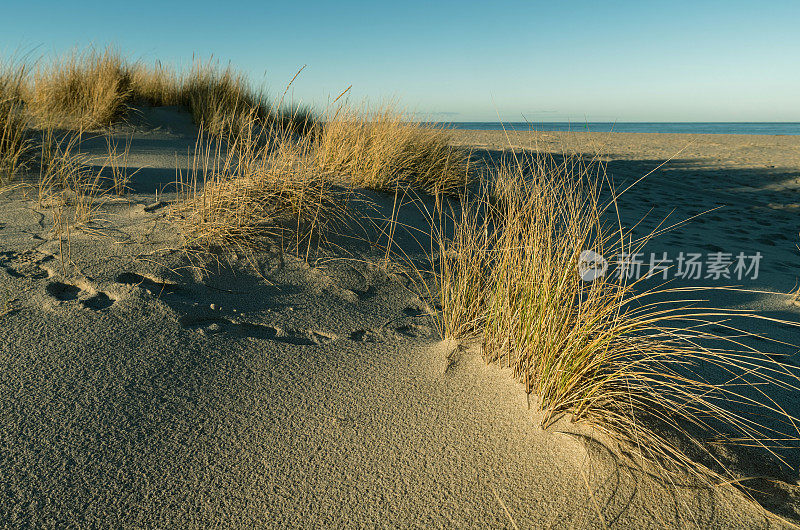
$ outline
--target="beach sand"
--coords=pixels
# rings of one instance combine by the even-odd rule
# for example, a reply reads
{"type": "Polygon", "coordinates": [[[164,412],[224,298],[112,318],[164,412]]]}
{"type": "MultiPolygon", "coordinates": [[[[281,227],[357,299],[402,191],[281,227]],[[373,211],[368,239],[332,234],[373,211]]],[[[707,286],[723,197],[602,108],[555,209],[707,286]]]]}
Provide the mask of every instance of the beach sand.
{"type": "MultiPolygon", "coordinates": [[[[129,166],[141,169],[132,182],[132,194],[104,204],[91,231],[73,231],[59,239],[51,210],[39,208],[30,193],[13,190],[0,197],[0,375],[0,518],[5,526],[269,527],[515,527],[746,528],[782,525],[767,514],[800,518],[799,456],[788,455],[793,471],[762,461],[740,462],[771,480],[761,482],[766,512],[729,487],[706,488],[670,483],[619,463],[603,444],[603,436],[566,420],[544,431],[520,384],[506,371],[485,364],[477,354],[441,343],[410,278],[381,263],[382,250],[354,244],[347,251],[322,250],[310,259],[276,253],[240,258],[203,276],[188,266],[177,227],[167,218],[177,166],[185,168],[197,134],[188,117],[172,109],[150,109],[133,124],[114,128],[117,137],[133,136],[129,166]]],[[[762,253],[758,279],[728,282],[768,293],[719,293],[715,302],[731,308],[750,308],[800,323],[800,306],[791,292],[799,278],[800,137],[627,134],[515,134],[506,139],[502,132],[457,131],[455,141],[489,160],[510,147],[600,155],[618,189],[670,161],[619,199],[627,224],[647,214],[642,231],[668,216],[677,221],[723,206],[659,237],[651,246],[659,251],[762,253]]],[[[755,323],[772,338],[797,342],[798,332],[787,325],[755,323]]],[[[105,142],[87,139],[85,149],[101,152],[105,142]]],[[[371,195],[391,207],[392,196],[371,195]]]]}

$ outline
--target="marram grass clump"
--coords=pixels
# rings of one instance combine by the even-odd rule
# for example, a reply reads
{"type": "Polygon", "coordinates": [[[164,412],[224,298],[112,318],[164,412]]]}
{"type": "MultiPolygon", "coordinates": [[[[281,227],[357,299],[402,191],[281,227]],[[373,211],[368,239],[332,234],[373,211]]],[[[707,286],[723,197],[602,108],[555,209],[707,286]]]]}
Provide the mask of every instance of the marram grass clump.
{"type": "Polygon", "coordinates": [[[37,65],[33,75],[33,83],[26,98],[27,108],[41,123],[86,129],[109,125],[126,114],[132,93],[131,74],[124,58],[111,48],[101,52],[91,48],[81,52],[76,51],[37,65]]]}
{"type": "Polygon", "coordinates": [[[297,129],[277,121],[266,121],[256,109],[238,121],[236,132],[229,131],[222,143],[218,132],[197,144],[191,176],[181,183],[181,198],[175,211],[182,224],[189,246],[207,249],[241,249],[257,247],[267,241],[287,243],[290,231],[297,247],[304,241],[307,252],[313,233],[322,238],[331,228],[359,222],[351,205],[366,200],[354,190],[363,187],[394,191],[402,186],[438,194],[462,192],[471,175],[465,154],[450,150],[442,131],[405,123],[395,118],[379,123],[381,134],[370,133],[366,143],[357,140],[363,129],[372,127],[369,116],[361,117],[354,127],[336,122],[311,122],[307,134],[300,134],[297,129]],[[386,181],[363,181],[365,171],[389,171],[390,176],[386,181]],[[334,139],[348,137],[352,132],[357,141],[337,144],[334,139]],[[337,150],[337,163],[332,163],[331,152],[337,150]],[[452,160],[459,160],[457,170],[449,165],[452,160]],[[417,155],[401,154],[416,151],[417,155]]]}
{"type": "Polygon", "coordinates": [[[376,111],[339,105],[319,118],[308,108],[271,101],[263,92],[255,89],[245,75],[230,66],[222,68],[216,62],[196,60],[186,73],[157,62],[153,65],[129,61],[112,47],[101,51],[91,48],[39,62],[29,77],[22,66],[17,77],[9,71],[3,74],[4,92],[1,111],[3,130],[3,161],[14,170],[21,162],[27,145],[25,131],[30,126],[47,130],[62,128],[84,131],[106,127],[129,116],[132,108],[138,105],[186,107],[205,134],[239,145],[249,136],[249,141],[265,141],[274,145],[277,137],[306,144],[303,166],[331,180],[345,181],[354,186],[389,191],[405,188],[435,194],[461,194],[473,180],[469,153],[451,145],[448,131],[413,121],[390,105],[376,111]],[[254,127],[260,131],[252,135],[254,127]]]}
{"type": "Polygon", "coordinates": [[[88,130],[107,126],[126,118],[131,108],[137,105],[164,106],[185,106],[198,124],[207,132],[221,137],[238,134],[239,129],[246,128],[248,120],[255,118],[267,125],[280,124],[285,127],[304,132],[314,118],[308,110],[273,105],[263,92],[255,89],[246,76],[229,65],[223,68],[213,61],[195,60],[189,70],[184,72],[157,62],[151,66],[141,61],[131,61],[111,47],[101,52],[93,47],[40,61],[36,66],[30,80],[25,79],[22,95],[27,112],[35,118],[39,125],[88,130]]]}
{"type": "Polygon", "coordinates": [[[310,137],[297,136],[283,129],[278,131],[262,127],[257,115],[249,119],[242,121],[239,133],[229,142],[223,142],[213,137],[200,138],[194,153],[191,175],[179,183],[179,201],[172,214],[181,221],[188,248],[229,251],[249,250],[280,242],[281,246],[308,249],[314,240],[324,237],[329,229],[347,221],[350,216],[349,204],[353,193],[334,184],[319,173],[310,137]]]}
{"type": "Polygon", "coordinates": [[[715,324],[731,329],[726,322],[732,317],[768,318],[739,311],[706,308],[688,299],[697,297],[698,288],[644,288],[643,281],[627,282],[609,273],[587,283],[578,273],[582,250],[591,250],[605,256],[639,252],[649,237],[630,243],[630,237],[616,221],[614,194],[601,194],[606,178],[602,167],[568,159],[560,163],[545,155],[524,155],[501,167],[479,195],[448,216],[454,224],[452,233],[439,233],[434,266],[437,289],[431,291],[442,309],[436,317],[442,337],[479,344],[487,360],[512,369],[541,412],[541,424],[547,427],[563,416],[595,426],[622,443],[631,453],[669,469],[689,469],[705,479],[727,475],[727,467],[709,443],[756,446],[780,459],[779,447],[795,447],[800,438],[797,423],[770,397],[770,390],[798,392],[798,371],[742,343],[741,337],[719,336],[712,331],[715,324]]]}
{"type": "Polygon", "coordinates": [[[324,122],[317,140],[317,150],[321,171],[346,176],[354,185],[377,190],[393,191],[399,187],[406,187],[434,194],[457,194],[463,192],[471,180],[468,153],[450,145],[450,136],[445,130],[410,121],[401,113],[388,106],[376,111],[365,110],[358,112],[346,107],[340,107],[324,122]]]}
{"type": "Polygon", "coordinates": [[[212,63],[203,63],[197,62],[184,80],[182,88],[184,101],[192,114],[195,123],[201,125],[205,131],[216,136],[239,135],[248,127],[248,123],[254,120],[262,122],[272,117],[272,110],[263,95],[254,91],[245,76],[229,67],[222,69],[212,63]]]}
{"type": "Polygon", "coordinates": [[[0,185],[9,180],[27,164],[26,155],[31,151],[32,143],[29,133],[29,119],[25,112],[23,101],[23,93],[25,86],[27,72],[24,66],[13,63],[7,64],[0,63],[0,185]]]}

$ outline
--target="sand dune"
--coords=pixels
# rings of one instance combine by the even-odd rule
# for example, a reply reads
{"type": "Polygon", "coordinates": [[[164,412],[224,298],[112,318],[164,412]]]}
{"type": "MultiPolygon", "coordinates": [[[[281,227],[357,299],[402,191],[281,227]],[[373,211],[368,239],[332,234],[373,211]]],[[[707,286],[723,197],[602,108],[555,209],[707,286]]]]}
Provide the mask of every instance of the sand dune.
{"type": "MultiPolygon", "coordinates": [[[[539,428],[522,389],[507,372],[485,364],[475,352],[459,352],[439,342],[423,301],[404,274],[380,266],[381,252],[361,243],[348,246],[348,253],[324,249],[310,260],[264,253],[251,260],[242,257],[203,276],[188,266],[177,228],[167,219],[177,167],[185,169],[197,135],[189,117],[174,109],[144,110],[139,119],[112,130],[120,138],[132,135],[130,167],[140,168],[128,197],[105,203],[92,231],[71,232],[67,251],[53,230],[53,216],[18,189],[0,197],[0,293],[8,303],[0,322],[0,474],[0,519],[12,526],[250,527],[256,525],[283,526],[636,527],[721,528],[781,525],[767,514],[800,518],[800,487],[797,482],[798,455],[788,455],[793,471],[755,462],[767,477],[766,512],[729,487],[711,489],[671,484],[620,464],[602,444],[604,437],[566,421],[546,431],[539,428]]],[[[651,243],[656,252],[760,252],[763,256],[758,279],[730,282],[773,294],[718,293],[717,304],[754,308],[781,319],[800,322],[800,305],[790,293],[798,281],[800,138],[556,133],[512,136],[511,146],[602,155],[619,189],[675,155],[674,159],[620,199],[629,224],[647,214],[643,231],[670,215],[676,221],[722,206],[651,243]]],[[[462,131],[456,141],[477,147],[480,156],[497,158],[510,143],[502,133],[462,131]]],[[[797,330],[778,323],[763,329],[773,338],[797,343],[797,330]]],[[[86,142],[86,150],[105,148],[100,138],[86,142]]],[[[394,198],[374,194],[386,209],[394,198]]],[[[779,353],[796,354],[791,346],[778,346],[779,353]]],[[[406,218],[421,222],[410,206],[406,218]]]]}

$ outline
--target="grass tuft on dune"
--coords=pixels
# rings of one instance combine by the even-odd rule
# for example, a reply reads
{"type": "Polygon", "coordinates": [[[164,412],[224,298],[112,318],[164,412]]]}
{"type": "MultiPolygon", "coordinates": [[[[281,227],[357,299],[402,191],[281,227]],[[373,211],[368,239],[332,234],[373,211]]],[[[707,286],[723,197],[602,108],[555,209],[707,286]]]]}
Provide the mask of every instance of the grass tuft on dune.
{"type": "Polygon", "coordinates": [[[12,62],[8,64],[0,64],[0,184],[11,179],[26,163],[26,156],[31,150],[31,139],[28,131],[29,120],[24,110],[23,95],[27,73],[24,65],[18,65],[12,62]]]}
{"type": "Polygon", "coordinates": [[[183,99],[192,114],[195,123],[201,125],[206,132],[217,136],[236,135],[243,133],[252,121],[264,122],[272,117],[272,110],[263,95],[254,91],[246,77],[241,73],[235,71],[229,66],[223,69],[210,62],[206,63],[196,62],[183,82],[182,89],[183,99]]]}
{"type": "Polygon", "coordinates": [[[602,166],[568,158],[560,164],[547,155],[521,155],[502,165],[479,195],[446,216],[454,226],[451,234],[439,233],[434,267],[440,311],[437,318],[442,337],[480,344],[485,360],[510,368],[536,402],[545,428],[564,416],[600,428],[639,457],[669,469],[689,469],[704,478],[726,476],[727,467],[709,443],[755,446],[780,459],[777,447],[794,447],[800,438],[796,419],[785,413],[762,388],[798,392],[798,372],[733,338],[717,335],[712,329],[733,317],[767,318],[752,314],[708,308],[690,300],[700,289],[644,288],[642,281],[625,281],[609,273],[587,282],[578,274],[582,251],[591,250],[605,256],[639,252],[650,236],[630,242],[630,234],[606,218],[615,219],[616,199],[602,200],[606,178],[602,166]],[[685,300],[667,304],[663,298],[685,300]]]}
{"type": "Polygon", "coordinates": [[[346,180],[355,186],[394,192],[399,186],[429,193],[459,194],[469,185],[472,173],[467,152],[451,146],[449,134],[444,130],[413,121],[390,105],[375,111],[342,105],[322,117],[317,117],[310,108],[271,102],[264,93],[255,89],[246,76],[231,66],[223,67],[212,61],[195,61],[187,73],[157,63],[153,65],[129,61],[111,46],[102,52],[92,48],[77,50],[39,63],[30,77],[22,66],[17,74],[3,73],[3,155],[6,165],[16,165],[23,159],[25,130],[30,125],[46,129],[63,128],[85,131],[105,127],[125,118],[134,105],[167,106],[184,106],[206,134],[240,146],[245,141],[254,141],[253,128],[261,129],[255,136],[273,145],[284,140],[304,145],[303,166],[335,180],[346,180]]]}
{"type": "Polygon", "coordinates": [[[27,107],[41,123],[63,126],[74,126],[82,128],[93,128],[109,125],[126,114],[132,93],[130,72],[125,59],[111,47],[102,52],[90,48],[84,51],[74,51],[38,65],[33,74],[33,83],[26,98],[27,107]]]}
{"type": "Polygon", "coordinates": [[[257,115],[251,114],[249,119],[240,121],[240,129],[230,142],[223,142],[213,136],[199,138],[193,159],[191,175],[179,185],[179,202],[173,213],[181,222],[188,246],[208,250],[236,251],[258,248],[266,243],[280,241],[299,249],[305,243],[307,248],[316,236],[324,237],[327,228],[346,222],[350,215],[348,205],[353,193],[335,185],[317,171],[314,149],[310,137],[294,135],[287,131],[278,132],[262,127],[257,115]]]}
{"type": "Polygon", "coordinates": [[[449,134],[445,130],[409,120],[407,116],[390,106],[386,106],[376,111],[366,110],[359,112],[347,107],[339,107],[323,125],[318,141],[318,153],[320,166],[323,171],[346,176],[355,185],[377,190],[392,191],[399,187],[406,187],[434,194],[456,194],[462,192],[471,180],[468,155],[465,151],[451,147],[449,134]]]}

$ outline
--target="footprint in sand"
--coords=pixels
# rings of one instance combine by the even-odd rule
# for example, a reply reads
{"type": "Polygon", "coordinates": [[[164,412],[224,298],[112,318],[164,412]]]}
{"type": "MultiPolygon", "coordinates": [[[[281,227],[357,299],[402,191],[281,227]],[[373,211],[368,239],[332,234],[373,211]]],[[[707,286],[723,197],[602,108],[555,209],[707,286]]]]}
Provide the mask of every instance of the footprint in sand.
{"type": "Polygon", "coordinates": [[[73,285],[59,282],[51,282],[46,287],[46,292],[52,297],[59,301],[67,301],[76,300],[80,292],[79,288],[73,285]]]}
{"type": "Polygon", "coordinates": [[[157,296],[163,294],[172,294],[180,291],[180,286],[177,284],[165,282],[155,279],[149,278],[133,272],[124,272],[117,276],[116,281],[121,284],[137,286],[157,296]]]}
{"type": "Polygon", "coordinates": [[[109,308],[114,304],[115,300],[105,293],[100,291],[96,292],[84,289],[72,284],[56,281],[52,281],[47,284],[45,288],[46,293],[52,298],[58,302],[66,302],[79,301],[84,308],[95,311],[100,311],[109,308]]]}
{"type": "Polygon", "coordinates": [[[421,309],[420,308],[411,306],[412,307],[407,307],[402,310],[403,314],[409,317],[417,317],[421,316],[425,314],[425,312],[421,309]]]}
{"type": "Polygon", "coordinates": [[[335,334],[312,330],[285,329],[268,325],[234,321],[224,316],[207,314],[209,315],[185,315],[178,320],[185,329],[192,329],[204,334],[210,335],[224,333],[259,339],[265,339],[289,344],[313,346],[325,344],[339,338],[335,334]]]}
{"type": "Polygon", "coordinates": [[[402,336],[414,338],[421,337],[429,337],[432,335],[432,331],[429,326],[410,323],[412,324],[405,324],[394,328],[394,331],[402,336]]]}
{"type": "Polygon", "coordinates": [[[92,310],[99,311],[107,308],[114,304],[114,300],[105,293],[99,292],[91,297],[80,302],[85,307],[92,310]]]}
{"type": "Polygon", "coordinates": [[[40,265],[55,258],[50,255],[44,255],[43,257],[37,258],[31,251],[21,253],[7,252],[0,253],[0,266],[6,273],[15,278],[22,279],[43,279],[48,278],[51,274],[40,265]]]}
{"type": "Polygon", "coordinates": [[[349,337],[351,341],[358,342],[364,342],[379,343],[384,341],[379,334],[372,330],[366,329],[359,329],[351,333],[349,337]]]}

